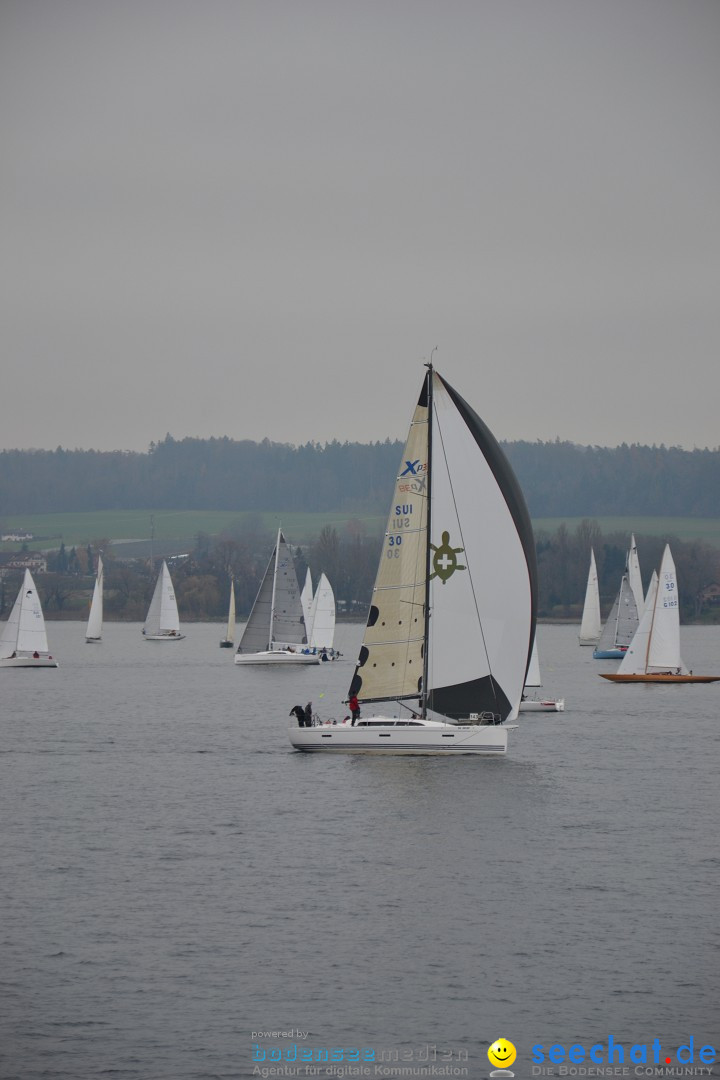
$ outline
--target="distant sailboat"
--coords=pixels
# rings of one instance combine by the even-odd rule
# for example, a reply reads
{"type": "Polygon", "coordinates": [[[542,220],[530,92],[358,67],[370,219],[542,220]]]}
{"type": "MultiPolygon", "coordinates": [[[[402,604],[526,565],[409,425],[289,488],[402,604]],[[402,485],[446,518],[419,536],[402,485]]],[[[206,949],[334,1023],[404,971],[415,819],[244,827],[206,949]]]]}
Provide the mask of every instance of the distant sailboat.
{"type": "Polygon", "coordinates": [[[177,604],[171,577],[166,562],[163,561],[148,612],[143,632],[146,640],[155,641],[175,641],[183,639],[185,635],[181,634],[177,604]]]}
{"type": "Polygon", "coordinates": [[[323,654],[329,659],[336,655],[333,647],[336,617],[335,600],[333,590],[326,575],[322,573],[316,590],[312,598],[309,615],[306,620],[309,646],[320,654],[322,659],[323,654]]]}
{"type": "Polygon", "coordinates": [[[275,546],[239,644],[234,662],[239,665],[264,664],[291,664],[298,665],[317,664],[320,658],[310,652],[299,588],[292,553],[280,529],[275,546]]]}
{"type": "Polygon", "coordinates": [[[232,577],[230,578],[230,593],[228,619],[226,632],[226,636],[220,643],[220,648],[232,648],[234,645],[234,639],[236,619],[234,584],[232,577]]]}
{"type": "Polygon", "coordinates": [[[519,707],[519,712],[560,712],[565,710],[565,703],[563,698],[554,699],[549,697],[542,698],[536,697],[528,697],[525,692],[531,690],[542,687],[542,681],[541,677],[536,635],[526,676],[524,692],[519,707]]]}
{"type": "Polygon", "coordinates": [[[309,629],[312,603],[313,599],[313,593],[311,571],[307,567],[306,572],[305,582],[301,592],[300,597],[306,628],[309,629]]]}
{"type": "Polygon", "coordinates": [[[23,583],[19,591],[9,618],[0,636],[0,667],[27,668],[57,668],[58,664],[49,653],[44,617],[34,581],[29,570],[25,569],[23,583]]]}
{"type": "Polygon", "coordinates": [[[641,620],[645,605],[645,602],[638,556],[634,533],[631,537],[631,543],[628,558],[628,580],[634,596],[639,620],[641,620]]]}
{"type": "Polygon", "coordinates": [[[98,555],[98,561],[97,572],[86,631],[86,643],[93,643],[102,641],[103,607],[104,569],[101,555],[98,555]]]}
{"type": "Polygon", "coordinates": [[[694,675],[689,671],[680,654],[679,600],[675,567],[669,545],[666,544],[659,575],[653,574],[643,617],[617,673],[601,673],[601,677],[614,682],[673,683],[692,683],[720,681],[720,676],[704,676],[694,675]]]}
{"type": "Polygon", "coordinates": [[[629,583],[628,575],[624,574],[621,581],[621,586],[602,632],[599,642],[593,653],[594,659],[617,659],[623,657],[638,626],[637,608],[633,592],[629,583]]]}
{"type": "Polygon", "coordinates": [[[591,556],[581,626],[579,636],[579,645],[584,646],[597,645],[600,638],[602,627],[597,569],[593,548],[591,548],[591,556]]]}

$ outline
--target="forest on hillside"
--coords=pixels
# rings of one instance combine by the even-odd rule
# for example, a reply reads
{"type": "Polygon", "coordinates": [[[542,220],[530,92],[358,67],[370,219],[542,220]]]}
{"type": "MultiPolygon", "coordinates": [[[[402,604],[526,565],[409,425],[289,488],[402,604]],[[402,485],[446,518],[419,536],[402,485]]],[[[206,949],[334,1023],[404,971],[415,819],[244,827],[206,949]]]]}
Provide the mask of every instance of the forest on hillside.
{"type": "MultiPolygon", "coordinates": [[[[249,613],[274,546],[275,534],[265,530],[259,519],[246,522],[219,536],[198,535],[190,556],[170,560],[182,620],[224,619],[227,611],[230,577],[234,580],[240,619],[249,613]]],[[[116,558],[108,541],[99,538],[85,547],[68,550],[63,546],[48,557],[48,572],[35,575],[47,618],[86,618],[99,551],[105,563],[106,619],[136,621],[144,620],[158,570],[145,559],[128,560],[116,558]]],[[[572,532],[563,525],[552,533],[538,533],[536,540],[539,586],[539,617],[547,619],[580,619],[592,546],[597,560],[603,613],[608,611],[617,592],[625,566],[630,538],[626,533],[603,534],[597,522],[586,518],[572,532]]],[[[382,543],[380,537],[367,535],[361,522],[350,520],[342,530],[327,525],[311,543],[294,549],[297,574],[302,583],[309,566],[315,583],[323,571],[332,583],[340,612],[359,620],[366,618],[382,543]]],[[[698,541],[683,541],[669,537],[677,568],[682,621],[720,622],[720,603],[704,590],[713,583],[720,583],[720,549],[698,541]]],[[[656,536],[636,536],[645,590],[653,569],[658,569],[665,540],[656,536]]],[[[20,570],[0,580],[0,618],[6,618],[22,579],[20,570]]]]}
{"type": "MultiPolygon", "coordinates": [[[[8,450],[0,452],[0,515],[119,509],[310,511],[348,510],[348,514],[386,513],[402,448],[401,442],[306,444],[302,446],[224,438],[174,438],[169,434],[145,453],[84,450],[8,450]]],[[[720,493],[720,449],[686,451],[676,447],[627,445],[611,448],[583,446],[557,440],[553,442],[508,442],[503,445],[523,489],[532,517],[656,516],[719,517],[720,493]]]]}

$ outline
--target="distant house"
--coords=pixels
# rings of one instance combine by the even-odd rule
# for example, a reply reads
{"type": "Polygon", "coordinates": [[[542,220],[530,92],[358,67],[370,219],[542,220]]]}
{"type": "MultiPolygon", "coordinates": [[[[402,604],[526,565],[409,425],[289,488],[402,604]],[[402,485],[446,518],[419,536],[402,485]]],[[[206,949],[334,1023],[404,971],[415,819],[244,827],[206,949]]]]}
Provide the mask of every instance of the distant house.
{"type": "Polygon", "coordinates": [[[0,541],[5,542],[26,542],[31,540],[34,538],[32,534],[24,532],[18,532],[14,533],[9,533],[0,535],[0,541]]]}
{"type": "Polygon", "coordinates": [[[696,606],[698,611],[702,611],[705,606],[712,607],[720,606],[720,584],[716,582],[712,582],[701,589],[697,595],[696,606]]]}
{"type": "Polygon", "coordinates": [[[0,555],[0,575],[5,576],[12,571],[21,571],[27,569],[32,572],[41,573],[47,573],[47,560],[46,556],[39,552],[23,552],[19,553],[15,553],[0,555]]]}

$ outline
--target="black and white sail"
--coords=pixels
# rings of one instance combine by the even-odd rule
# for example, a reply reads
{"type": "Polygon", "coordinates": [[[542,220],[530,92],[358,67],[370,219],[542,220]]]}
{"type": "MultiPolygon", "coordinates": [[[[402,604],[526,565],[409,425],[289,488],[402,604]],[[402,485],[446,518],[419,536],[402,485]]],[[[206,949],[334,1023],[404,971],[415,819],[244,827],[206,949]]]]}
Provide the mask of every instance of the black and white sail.
{"type": "Polygon", "coordinates": [[[364,703],[416,698],[424,716],[429,711],[457,720],[488,711],[504,720],[516,716],[534,639],[537,584],[533,533],[523,495],[503,451],[483,421],[443,378],[430,369],[416,407],[397,478],[365,635],[350,691],[364,703]]]}

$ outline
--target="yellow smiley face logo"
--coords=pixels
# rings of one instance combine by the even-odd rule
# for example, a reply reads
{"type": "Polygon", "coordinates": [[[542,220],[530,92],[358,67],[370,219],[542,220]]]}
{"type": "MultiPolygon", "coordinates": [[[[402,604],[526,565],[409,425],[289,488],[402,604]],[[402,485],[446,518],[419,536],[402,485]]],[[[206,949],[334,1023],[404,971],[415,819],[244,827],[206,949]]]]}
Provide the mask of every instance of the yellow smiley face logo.
{"type": "Polygon", "coordinates": [[[508,1067],[513,1064],[516,1058],[516,1048],[511,1042],[503,1038],[499,1038],[488,1048],[488,1059],[492,1065],[502,1068],[508,1067]]]}

